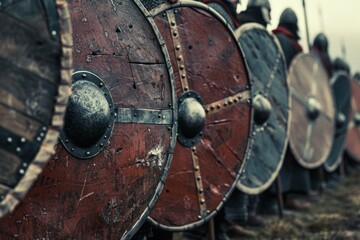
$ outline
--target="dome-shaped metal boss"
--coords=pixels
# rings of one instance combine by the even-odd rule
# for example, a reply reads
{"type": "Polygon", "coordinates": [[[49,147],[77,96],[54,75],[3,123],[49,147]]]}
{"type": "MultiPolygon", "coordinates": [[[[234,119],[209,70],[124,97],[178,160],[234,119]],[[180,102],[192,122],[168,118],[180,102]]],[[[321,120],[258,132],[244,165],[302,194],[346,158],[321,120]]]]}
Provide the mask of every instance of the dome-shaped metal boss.
{"type": "Polygon", "coordinates": [[[178,140],[183,146],[187,147],[191,147],[197,144],[201,139],[203,135],[203,129],[205,125],[206,112],[203,106],[203,102],[200,96],[197,92],[189,90],[182,94],[178,99],[178,140]]]}
{"type": "Polygon", "coordinates": [[[357,112],[354,117],[354,122],[356,127],[360,127],[360,113],[358,112],[357,112]]]}
{"type": "Polygon", "coordinates": [[[261,94],[257,94],[259,95],[256,95],[253,101],[254,115],[254,120],[256,124],[261,125],[265,123],[269,118],[272,110],[272,107],[270,101],[262,95],[261,94]]]}
{"type": "Polygon", "coordinates": [[[316,99],[312,97],[311,97],[307,99],[306,103],[306,107],[307,115],[310,120],[316,120],[319,115],[321,110],[321,106],[320,102],[316,99]]]}
{"type": "Polygon", "coordinates": [[[200,102],[196,100],[197,99],[190,97],[192,98],[187,98],[183,101],[180,104],[178,114],[179,130],[182,134],[184,136],[187,138],[193,138],[197,136],[202,130],[205,124],[205,117],[206,115],[205,110],[200,102]]]}
{"type": "Polygon", "coordinates": [[[336,116],[336,127],[339,128],[343,127],[346,122],[346,116],[341,112],[339,112],[336,116]]]}
{"type": "Polygon", "coordinates": [[[96,144],[106,131],[109,125],[111,114],[109,104],[102,91],[93,83],[86,80],[79,80],[74,83],[72,89],[73,93],[69,100],[65,117],[65,124],[64,129],[68,138],[78,147],[85,148],[90,147],[95,144],[96,144]]]}

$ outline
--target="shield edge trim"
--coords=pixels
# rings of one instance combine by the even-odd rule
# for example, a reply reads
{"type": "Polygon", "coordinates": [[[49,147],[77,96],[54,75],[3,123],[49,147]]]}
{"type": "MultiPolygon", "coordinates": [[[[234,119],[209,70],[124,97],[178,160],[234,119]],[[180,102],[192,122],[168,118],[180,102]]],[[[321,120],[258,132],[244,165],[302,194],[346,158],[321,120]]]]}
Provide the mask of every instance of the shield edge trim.
{"type": "MultiPolygon", "coordinates": [[[[271,33],[264,27],[260,24],[256,23],[248,23],[241,26],[235,30],[235,34],[238,40],[244,32],[250,29],[258,29],[267,31],[273,39],[275,44],[279,50],[283,60],[285,69],[284,70],[286,78],[285,81],[288,87],[288,109],[289,107],[288,116],[286,130],[285,146],[280,156],[281,160],[272,176],[270,177],[266,183],[259,187],[253,188],[247,187],[241,183],[240,179],[237,184],[237,189],[251,195],[256,195],[261,193],[270,187],[271,185],[276,179],[283,165],[287,148],[289,143],[290,131],[290,125],[292,117],[292,113],[290,110],[291,103],[292,101],[289,86],[288,74],[286,62],[284,54],[279,41],[275,34],[271,33]]],[[[252,73],[250,72],[248,74],[251,82],[252,77],[252,73]]],[[[250,155],[250,151],[246,154],[250,155]]],[[[248,159],[250,156],[246,156],[248,159]]],[[[241,46],[239,39],[238,41],[241,46]]]]}
{"type": "MultiPolygon", "coordinates": [[[[335,162],[332,166],[327,165],[327,161],[325,161],[324,166],[325,171],[329,173],[333,172],[341,165],[343,158],[342,159],[343,154],[345,151],[346,138],[348,133],[350,121],[351,101],[351,95],[350,98],[350,104],[349,111],[347,114],[347,125],[345,135],[345,139],[342,145],[341,149],[338,154],[339,154],[336,161],[335,162]]],[[[347,77],[349,81],[348,82],[350,85],[351,83],[351,79],[345,71],[337,71],[330,80],[330,84],[332,85],[335,83],[335,79],[340,76],[343,75],[347,77]]],[[[351,89],[351,85],[349,87],[350,91],[351,89]]]]}
{"type": "Polygon", "coordinates": [[[147,219],[159,198],[166,181],[173,157],[174,151],[176,145],[177,137],[176,139],[177,129],[177,118],[178,120],[177,112],[178,106],[176,98],[175,83],[175,79],[173,69],[171,63],[169,54],[166,46],[161,34],[156,25],[153,19],[153,15],[144,7],[140,0],[132,0],[138,8],[144,15],[147,21],[151,26],[154,33],[157,41],[160,47],[166,63],[165,62],[169,75],[171,84],[171,88],[172,98],[171,96],[172,104],[171,109],[173,113],[173,125],[171,131],[170,151],[168,153],[168,158],[165,166],[164,167],[164,172],[156,188],[155,193],[149,203],[147,207],[133,226],[130,230],[124,233],[121,239],[131,239],[131,237],[137,233],[140,228],[147,219]]]}
{"type": "Polygon", "coordinates": [[[0,202],[0,218],[13,211],[27,193],[49,159],[51,155],[55,152],[54,147],[58,141],[59,135],[64,123],[63,119],[65,114],[68,99],[71,94],[72,55],[72,29],[68,4],[63,0],[56,0],[57,13],[58,13],[60,29],[60,38],[59,40],[61,48],[60,67],[60,78],[57,96],[54,106],[53,115],[49,126],[44,129],[46,132],[38,152],[24,174],[20,181],[16,185],[16,187],[5,195],[6,197],[0,202]]]}
{"type": "MultiPolygon", "coordinates": [[[[321,161],[317,161],[316,164],[312,164],[299,160],[295,154],[293,152],[293,147],[291,143],[291,138],[289,138],[289,142],[288,144],[291,151],[295,158],[297,163],[298,163],[303,167],[307,169],[314,169],[323,165],[329,156],[331,151],[331,148],[328,150],[328,154],[323,157],[324,159],[321,161]]],[[[323,68],[324,72],[325,70],[322,64],[314,54],[310,53],[300,53],[295,56],[290,65],[289,71],[290,73],[290,68],[292,68],[293,63],[299,59],[304,56],[310,56],[323,68]]],[[[331,88],[330,81],[329,83],[328,81],[331,92],[330,93],[332,97],[332,104],[333,109],[336,109],[333,95],[331,88]]],[[[331,146],[333,145],[334,140],[332,137],[332,142],[331,146]]],[[[290,87],[290,93],[291,91],[291,85],[290,87]]]]}
{"type": "MultiPolygon", "coordinates": [[[[245,70],[249,77],[249,70],[244,52],[241,46],[238,42],[233,30],[228,22],[217,12],[213,9],[207,5],[200,2],[193,1],[189,0],[179,0],[175,3],[164,3],[155,8],[150,11],[150,14],[154,17],[165,11],[181,7],[193,7],[198,8],[206,11],[221,22],[228,30],[230,34],[237,41],[235,41],[241,53],[244,62],[245,70]]],[[[225,195],[214,211],[213,211],[204,218],[200,220],[187,224],[180,226],[170,226],[164,225],[159,223],[149,216],[147,219],[152,225],[161,229],[169,231],[180,231],[189,230],[200,226],[205,223],[216,215],[221,209],[226,201],[235,189],[236,185],[240,178],[241,173],[245,164],[246,158],[246,153],[244,159],[244,160],[240,168],[232,185],[229,190],[225,195]]],[[[249,133],[253,131],[253,121],[252,121],[254,114],[253,108],[251,108],[251,117],[249,133]]],[[[247,145],[245,153],[249,152],[249,141],[251,138],[250,133],[247,138],[248,140],[247,145]]],[[[251,86],[250,78],[249,80],[249,85],[251,86]]],[[[251,97],[252,100],[252,94],[251,97]]]]}

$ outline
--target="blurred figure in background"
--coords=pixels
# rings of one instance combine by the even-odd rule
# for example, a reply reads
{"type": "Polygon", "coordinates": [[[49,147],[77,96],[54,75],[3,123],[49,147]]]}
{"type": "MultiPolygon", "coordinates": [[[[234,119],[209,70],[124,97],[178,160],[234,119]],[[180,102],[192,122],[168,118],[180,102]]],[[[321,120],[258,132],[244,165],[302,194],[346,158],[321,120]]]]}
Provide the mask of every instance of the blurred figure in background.
{"type": "Polygon", "coordinates": [[[319,33],[315,38],[313,44],[312,48],[311,46],[311,51],[317,55],[321,61],[327,72],[329,79],[332,75],[332,73],[333,69],[331,59],[328,52],[328,47],[329,45],[328,40],[325,34],[321,33],[319,33]]]}

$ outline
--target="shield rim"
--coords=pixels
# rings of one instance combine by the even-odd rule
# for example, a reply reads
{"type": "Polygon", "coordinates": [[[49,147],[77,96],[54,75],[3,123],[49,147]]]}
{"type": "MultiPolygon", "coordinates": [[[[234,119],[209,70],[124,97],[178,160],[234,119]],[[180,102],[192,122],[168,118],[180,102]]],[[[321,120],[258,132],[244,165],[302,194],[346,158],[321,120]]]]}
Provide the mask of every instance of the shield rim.
{"type": "MultiPolygon", "coordinates": [[[[314,169],[323,165],[329,156],[330,152],[331,152],[331,148],[328,149],[328,153],[320,160],[322,161],[318,161],[315,163],[307,163],[303,161],[301,161],[303,160],[297,156],[299,155],[295,153],[293,145],[292,146],[291,141],[290,130],[289,132],[289,142],[288,144],[292,154],[293,154],[296,160],[300,165],[306,169],[314,169]]],[[[294,63],[298,61],[302,58],[308,56],[312,58],[323,70],[326,74],[326,72],[322,64],[318,59],[313,53],[298,53],[294,58],[291,63],[289,67],[289,71],[288,72],[294,67],[294,63]]],[[[335,111],[335,104],[331,86],[329,81],[327,81],[331,96],[332,96],[331,100],[332,104],[332,107],[335,111]]],[[[332,137],[332,142],[331,147],[333,144],[334,140],[332,137]]],[[[292,89],[291,85],[290,88],[290,92],[291,94],[292,89]]],[[[335,123],[335,119],[333,119],[333,123],[335,123]]],[[[291,122],[290,124],[290,129],[291,131],[291,122]]],[[[290,75],[288,73],[288,79],[290,75]]]]}
{"type": "MultiPolygon", "coordinates": [[[[246,160],[246,156],[250,146],[249,142],[251,138],[250,134],[253,129],[253,121],[252,121],[254,114],[253,108],[251,108],[251,112],[250,125],[248,138],[245,154],[244,160],[240,168],[232,185],[228,191],[215,209],[205,217],[200,220],[180,226],[169,226],[161,224],[156,221],[149,215],[147,219],[152,225],[158,228],[172,232],[190,230],[197,227],[201,226],[215,216],[221,209],[226,201],[232,193],[236,187],[236,183],[239,181],[241,173],[243,170],[246,160]]],[[[191,7],[206,11],[221,22],[229,32],[229,33],[235,40],[236,44],[242,55],[244,64],[244,69],[249,77],[249,70],[245,55],[243,50],[241,46],[238,42],[234,32],[229,24],[219,13],[209,6],[203,3],[195,1],[187,0],[179,0],[175,3],[171,3],[167,2],[161,4],[155,8],[150,11],[151,16],[154,17],[168,10],[183,7],[191,7]]],[[[253,99],[251,91],[250,92],[250,99],[253,99]]],[[[250,78],[249,80],[249,85],[251,86],[250,78]]]]}
{"type": "MultiPolygon", "coordinates": [[[[333,165],[330,166],[327,162],[326,160],[324,164],[324,169],[329,173],[334,172],[341,164],[343,159],[342,157],[345,150],[346,140],[350,123],[351,102],[351,100],[352,96],[351,96],[350,97],[350,105],[349,110],[346,116],[347,123],[345,124],[347,125],[346,128],[347,129],[344,135],[344,140],[341,145],[341,149],[338,153],[337,159],[336,160],[333,165]]],[[[349,85],[351,84],[351,80],[349,75],[344,71],[338,71],[331,77],[330,82],[330,83],[332,87],[334,83],[335,85],[336,79],[340,76],[346,76],[348,80],[349,85]]],[[[351,94],[352,95],[351,88],[351,86],[349,86],[349,89],[351,94]]],[[[333,93],[334,103],[335,101],[335,97],[333,93]]],[[[327,159],[331,156],[329,154],[329,156],[327,159]]],[[[334,135],[334,140],[335,140],[335,136],[334,135]]],[[[335,141],[332,143],[334,144],[335,141]]],[[[332,152],[331,150],[330,154],[332,152]]]]}
{"type": "MultiPolygon", "coordinates": [[[[256,23],[245,23],[235,30],[235,36],[239,39],[243,33],[252,29],[257,29],[261,30],[266,31],[273,40],[273,42],[278,48],[283,60],[284,65],[285,81],[287,85],[288,89],[287,88],[288,96],[288,117],[286,127],[286,135],[285,140],[284,147],[280,156],[280,160],[278,165],[271,177],[261,186],[256,188],[252,188],[248,187],[241,183],[241,179],[240,178],[237,184],[237,189],[247,194],[256,195],[261,193],[270,187],[272,183],[276,180],[283,165],[287,148],[289,143],[290,131],[290,125],[292,117],[292,113],[290,108],[292,101],[289,84],[287,66],[284,54],[279,41],[275,34],[269,31],[264,27],[260,24],[256,23]]],[[[245,164],[250,159],[251,152],[247,152],[245,164]]],[[[251,83],[252,76],[253,74],[249,71],[248,75],[251,83]]],[[[241,45],[240,41],[238,40],[239,44],[241,45]]],[[[251,137],[252,139],[252,134],[251,137]]]]}
{"type": "Polygon", "coordinates": [[[164,167],[164,171],[156,187],[155,193],[148,204],[146,208],[135,223],[131,229],[124,233],[121,239],[129,239],[136,234],[143,224],[147,219],[155,205],[162,191],[166,181],[172,161],[177,139],[177,132],[178,106],[176,98],[177,98],[175,88],[175,81],[173,69],[171,63],[169,54],[166,46],[161,34],[156,25],[153,17],[141,2],[140,0],[132,0],[138,8],[143,14],[144,17],[150,25],[158,43],[161,49],[162,54],[164,57],[166,67],[169,75],[171,94],[172,105],[170,108],[173,114],[173,126],[171,130],[171,138],[170,145],[168,151],[168,156],[166,164],[164,167]]]}
{"type": "Polygon", "coordinates": [[[59,135],[64,123],[63,119],[66,111],[65,107],[71,94],[71,90],[72,58],[72,27],[70,18],[68,5],[66,1],[62,0],[56,0],[55,3],[57,16],[60,29],[59,35],[60,37],[58,41],[61,49],[59,73],[60,71],[60,78],[58,84],[57,93],[53,107],[53,114],[49,124],[44,130],[46,132],[40,147],[34,158],[29,165],[25,173],[21,179],[12,190],[5,194],[5,198],[0,203],[0,218],[12,212],[30,190],[34,182],[41,173],[43,168],[55,151],[54,147],[58,142],[59,135]]]}

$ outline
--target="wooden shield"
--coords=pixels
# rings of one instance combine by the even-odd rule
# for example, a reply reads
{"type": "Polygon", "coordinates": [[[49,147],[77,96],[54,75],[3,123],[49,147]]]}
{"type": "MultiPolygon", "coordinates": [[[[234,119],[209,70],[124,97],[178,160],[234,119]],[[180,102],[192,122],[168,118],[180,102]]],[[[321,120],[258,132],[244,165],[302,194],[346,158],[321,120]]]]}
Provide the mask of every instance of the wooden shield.
{"type": "Polygon", "coordinates": [[[299,164],[306,168],[316,168],[323,164],[329,156],[333,143],[333,138],[335,131],[335,108],[331,86],[324,68],[315,56],[310,54],[300,54],[293,59],[289,69],[288,80],[290,86],[291,98],[291,102],[290,106],[292,113],[290,127],[289,140],[290,148],[292,152],[299,164]]]}
{"type": "Polygon", "coordinates": [[[359,80],[353,79],[349,82],[351,82],[351,90],[352,94],[351,103],[351,108],[349,120],[350,120],[349,124],[347,137],[346,140],[346,145],[345,145],[347,153],[349,154],[351,158],[360,163],[360,128],[359,130],[360,124],[360,84],[359,80]]]}
{"type": "Polygon", "coordinates": [[[325,171],[331,172],[335,170],[340,164],[342,160],[342,155],[344,150],[350,116],[351,100],[351,90],[350,79],[348,75],[344,72],[337,72],[331,79],[331,83],[335,102],[336,112],[335,130],[334,141],[330,154],[324,165],[325,171]]]}
{"type": "MultiPolygon", "coordinates": [[[[72,65],[71,32],[70,22],[65,1],[46,1],[41,0],[27,1],[0,1],[0,8],[0,96],[0,218],[14,209],[23,198],[54,151],[54,146],[57,142],[58,137],[63,125],[63,118],[67,101],[71,91],[71,69],[72,65]]],[[[3,224],[2,230],[7,225],[3,224]]]]}
{"type": "Polygon", "coordinates": [[[206,4],[212,8],[220,14],[233,30],[234,30],[241,25],[240,24],[237,19],[228,9],[226,5],[223,0],[202,0],[200,1],[206,4]]]}
{"type": "Polygon", "coordinates": [[[151,11],[168,48],[174,71],[179,109],[178,115],[179,119],[178,138],[174,154],[174,158],[165,187],[150,217],[152,222],[159,227],[170,230],[182,230],[198,226],[213,216],[220,208],[236,184],[246,153],[251,125],[251,115],[249,83],[247,72],[241,50],[233,33],[219,15],[206,5],[191,1],[179,1],[175,5],[163,4],[151,11]]]}
{"type": "Polygon", "coordinates": [[[287,81],[287,70],[285,58],[280,45],[276,37],[259,24],[253,23],[249,23],[244,25],[237,29],[235,33],[243,49],[249,68],[252,88],[254,115],[254,125],[252,130],[249,150],[241,178],[237,185],[238,189],[249,194],[259,194],[270,186],[277,176],[283,163],[284,157],[288,142],[288,137],[290,118],[289,106],[290,104],[290,98],[289,89],[287,81]]]}
{"type": "Polygon", "coordinates": [[[61,144],[56,145],[56,151],[29,193],[13,213],[0,221],[2,227],[0,234],[2,239],[6,236],[17,236],[22,239],[130,239],[146,219],[157,200],[166,178],[176,140],[176,111],[175,92],[172,69],[164,45],[152,20],[141,5],[136,1],[116,1],[99,0],[97,1],[71,1],[69,4],[74,32],[74,65],[76,69],[73,75],[73,94],[70,98],[66,113],[64,130],[61,134],[61,144]]]}

